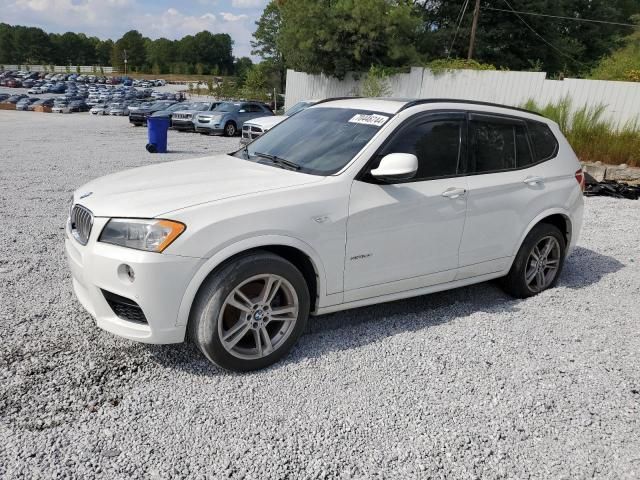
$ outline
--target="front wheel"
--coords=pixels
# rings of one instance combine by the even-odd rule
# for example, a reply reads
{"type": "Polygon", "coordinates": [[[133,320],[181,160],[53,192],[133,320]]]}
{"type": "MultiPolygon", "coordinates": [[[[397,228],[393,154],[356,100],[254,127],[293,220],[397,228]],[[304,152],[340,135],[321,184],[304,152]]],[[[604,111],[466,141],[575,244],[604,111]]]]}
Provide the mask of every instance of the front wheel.
{"type": "Polygon", "coordinates": [[[235,136],[237,129],[236,130],[236,125],[232,122],[228,122],[225,126],[224,131],[224,135],[228,137],[232,137],[235,136]]]}
{"type": "Polygon", "coordinates": [[[527,236],[517,254],[509,274],[501,280],[503,289],[508,293],[518,298],[525,298],[533,296],[555,285],[562,270],[566,253],[566,241],[558,228],[550,224],[543,223],[535,226],[527,236]]]}
{"type": "Polygon", "coordinates": [[[189,322],[189,336],[208,359],[221,367],[236,371],[247,371],[263,368],[274,363],[284,356],[296,342],[304,330],[310,309],[310,300],[308,288],[303,276],[295,266],[283,258],[268,252],[256,252],[236,259],[209,277],[202,287],[194,303],[189,322]]]}

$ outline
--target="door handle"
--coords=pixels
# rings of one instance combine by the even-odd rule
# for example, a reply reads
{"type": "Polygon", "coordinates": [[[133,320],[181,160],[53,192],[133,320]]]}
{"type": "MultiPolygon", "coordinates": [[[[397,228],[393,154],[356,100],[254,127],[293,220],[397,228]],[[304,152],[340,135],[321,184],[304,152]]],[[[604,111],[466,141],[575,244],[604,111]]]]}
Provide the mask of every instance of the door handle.
{"type": "Polygon", "coordinates": [[[544,178],[537,176],[530,176],[532,177],[527,177],[523,182],[528,185],[533,186],[543,185],[544,183],[544,178]]]}
{"type": "Polygon", "coordinates": [[[462,188],[450,188],[445,191],[442,194],[443,197],[453,199],[464,197],[466,193],[466,190],[462,188]]]}

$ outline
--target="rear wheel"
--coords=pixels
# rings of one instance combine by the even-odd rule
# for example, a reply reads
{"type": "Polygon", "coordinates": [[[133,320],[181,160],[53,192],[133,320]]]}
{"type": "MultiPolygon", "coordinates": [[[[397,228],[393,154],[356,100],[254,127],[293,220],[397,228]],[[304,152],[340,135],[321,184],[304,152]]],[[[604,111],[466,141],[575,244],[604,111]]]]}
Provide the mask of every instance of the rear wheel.
{"type": "Polygon", "coordinates": [[[563,267],[566,249],[566,241],[558,228],[549,224],[543,223],[535,226],[527,236],[517,254],[509,274],[501,280],[502,287],[508,293],[519,298],[524,298],[533,296],[551,287],[555,286],[563,267]]]}
{"type": "Polygon", "coordinates": [[[303,276],[295,266],[283,258],[268,252],[257,252],[238,258],[211,276],[201,288],[193,307],[189,323],[189,335],[204,355],[211,361],[221,367],[237,371],[247,371],[262,368],[274,363],[284,356],[296,342],[304,330],[310,307],[309,292],[303,276]]]}

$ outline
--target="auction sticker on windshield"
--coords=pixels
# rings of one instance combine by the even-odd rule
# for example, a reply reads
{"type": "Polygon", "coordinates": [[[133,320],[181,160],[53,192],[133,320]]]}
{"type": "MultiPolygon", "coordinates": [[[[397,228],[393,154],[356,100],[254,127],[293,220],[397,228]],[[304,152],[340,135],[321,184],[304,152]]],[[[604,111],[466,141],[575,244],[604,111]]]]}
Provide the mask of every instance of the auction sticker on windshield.
{"type": "Polygon", "coordinates": [[[382,115],[374,114],[355,114],[349,121],[349,123],[355,123],[380,127],[390,118],[382,115]]]}

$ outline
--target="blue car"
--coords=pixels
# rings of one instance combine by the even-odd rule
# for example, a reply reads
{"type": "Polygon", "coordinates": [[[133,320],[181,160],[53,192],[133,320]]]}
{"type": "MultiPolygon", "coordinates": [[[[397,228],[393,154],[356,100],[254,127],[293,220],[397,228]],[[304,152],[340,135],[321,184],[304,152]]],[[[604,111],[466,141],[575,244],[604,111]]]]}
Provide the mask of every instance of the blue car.
{"type": "Polygon", "coordinates": [[[194,127],[196,132],[208,134],[221,134],[231,137],[240,132],[244,123],[255,118],[275,115],[266,105],[259,102],[247,101],[249,102],[223,102],[212,111],[200,113],[193,120],[194,127]]]}

